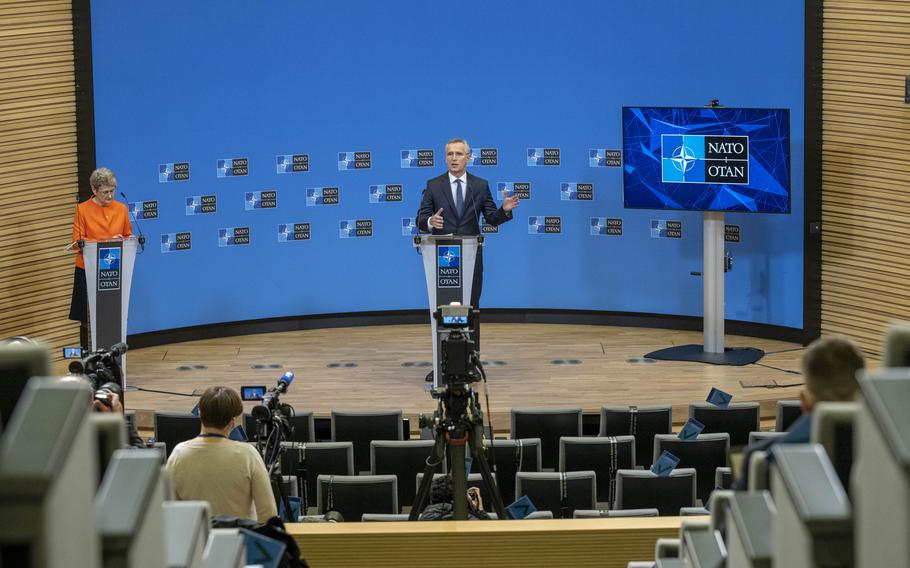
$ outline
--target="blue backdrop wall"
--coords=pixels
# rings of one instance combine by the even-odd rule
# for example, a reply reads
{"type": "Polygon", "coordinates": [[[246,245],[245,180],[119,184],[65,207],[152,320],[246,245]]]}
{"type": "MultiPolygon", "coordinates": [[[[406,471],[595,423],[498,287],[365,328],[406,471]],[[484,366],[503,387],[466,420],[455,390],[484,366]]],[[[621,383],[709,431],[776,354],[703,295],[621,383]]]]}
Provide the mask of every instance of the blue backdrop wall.
{"type": "Polygon", "coordinates": [[[701,316],[701,279],[689,274],[702,269],[701,213],[623,210],[621,168],[592,166],[590,150],[622,148],[622,105],[699,106],[717,97],[725,106],[791,108],[792,213],[788,215],[726,214],[727,223],[739,225],[741,242],[727,244],[736,266],[726,277],[726,318],[796,328],[803,326],[804,6],[789,0],[754,2],[652,0],[629,2],[599,0],[441,3],[421,1],[132,2],[93,0],[92,23],[97,162],[115,169],[121,189],[146,217],[138,220],[150,243],[136,265],[129,334],[203,324],[288,316],[427,307],[421,264],[408,236],[408,218],[414,218],[425,180],[444,171],[444,141],[453,136],[466,137],[475,149],[496,149],[496,165],[475,165],[471,171],[491,182],[529,182],[531,195],[487,242],[483,307],[597,310],[701,316]],[[402,151],[434,149],[434,167],[403,167],[402,151]],[[528,166],[530,148],[560,149],[559,166],[528,166]],[[529,217],[561,217],[559,234],[529,234],[529,217]],[[562,183],[593,183],[592,200],[562,200],[562,183]],[[622,235],[591,235],[592,218],[622,219],[622,235]],[[682,221],[682,238],[655,238],[650,226],[656,221],[682,221]],[[344,221],[372,220],[372,236],[342,238],[344,221]],[[373,186],[401,185],[402,201],[370,201],[373,186]],[[284,156],[307,155],[308,171],[279,173],[284,156]],[[358,169],[338,159],[346,152],[370,152],[370,167],[358,169]],[[316,188],[339,188],[339,204],[318,204],[316,188]]]}

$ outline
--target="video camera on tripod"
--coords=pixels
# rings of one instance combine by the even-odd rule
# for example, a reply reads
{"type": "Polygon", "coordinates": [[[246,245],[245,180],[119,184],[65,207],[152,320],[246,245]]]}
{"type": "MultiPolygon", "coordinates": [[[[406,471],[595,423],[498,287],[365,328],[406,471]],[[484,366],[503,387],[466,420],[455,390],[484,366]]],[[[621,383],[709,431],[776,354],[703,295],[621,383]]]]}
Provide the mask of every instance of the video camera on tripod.
{"type": "Polygon", "coordinates": [[[286,393],[288,388],[293,381],[295,376],[291,370],[283,374],[278,380],[278,384],[274,387],[263,394],[259,405],[255,406],[252,410],[252,416],[259,422],[270,422],[276,413],[285,414],[279,400],[280,395],[286,393]]]}
{"type": "Polygon", "coordinates": [[[74,360],[69,364],[68,369],[71,374],[84,376],[90,383],[95,393],[94,398],[109,407],[111,406],[111,393],[116,393],[122,400],[123,396],[122,385],[123,385],[122,374],[119,359],[128,349],[128,344],[120,342],[111,346],[110,350],[100,349],[79,360],[74,360]]]}
{"type": "Polygon", "coordinates": [[[478,382],[481,378],[479,355],[475,348],[475,342],[470,339],[469,333],[474,322],[475,311],[471,306],[457,305],[442,305],[437,308],[433,315],[441,328],[448,330],[442,338],[440,345],[440,372],[442,379],[440,383],[448,386],[478,382]]]}
{"type": "Polygon", "coordinates": [[[292,371],[287,371],[279,378],[277,385],[264,393],[259,404],[252,409],[252,414],[257,424],[257,449],[262,457],[269,475],[276,500],[287,512],[291,511],[289,502],[281,487],[281,455],[284,450],[281,443],[290,439],[294,429],[289,420],[294,413],[293,408],[289,405],[280,403],[280,395],[286,393],[295,376],[292,371]]]}
{"type": "Polygon", "coordinates": [[[428,501],[433,470],[442,463],[448,446],[451,452],[450,471],[453,487],[453,515],[456,520],[467,520],[466,478],[467,474],[465,464],[466,446],[470,446],[472,455],[480,470],[484,485],[492,498],[494,511],[502,518],[506,518],[502,499],[495,484],[492,471],[483,451],[483,415],[478,396],[471,384],[486,378],[475,344],[468,335],[476,313],[471,306],[457,305],[442,305],[433,313],[439,326],[449,331],[441,338],[439,371],[441,376],[440,386],[430,392],[438,402],[434,415],[419,415],[419,427],[432,429],[436,443],[433,454],[427,459],[423,480],[419,486],[408,520],[417,520],[428,501]]]}

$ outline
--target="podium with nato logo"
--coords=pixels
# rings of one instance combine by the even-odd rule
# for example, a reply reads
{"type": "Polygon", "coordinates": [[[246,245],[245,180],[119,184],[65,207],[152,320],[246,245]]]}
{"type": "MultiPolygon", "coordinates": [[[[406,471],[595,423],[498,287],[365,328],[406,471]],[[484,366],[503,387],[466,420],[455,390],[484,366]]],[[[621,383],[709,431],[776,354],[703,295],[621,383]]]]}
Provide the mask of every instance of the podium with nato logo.
{"type": "Polygon", "coordinates": [[[433,378],[434,388],[440,386],[439,371],[440,344],[442,336],[438,328],[438,323],[433,315],[438,306],[458,302],[464,305],[469,305],[472,291],[474,268],[478,249],[483,243],[483,236],[433,235],[419,235],[414,238],[414,243],[422,255],[429,301],[431,332],[433,343],[433,378]]]}
{"type": "MultiPolygon", "coordinates": [[[[83,249],[90,321],[90,339],[93,350],[108,349],[116,343],[125,341],[127,332],[127,319],[132,276],[138,240],[131,237],[124,239],[113,239],[106,241],[86,241],[83,249]]],[[[125,372],[125,360],[120,364],[125,372]]]]}

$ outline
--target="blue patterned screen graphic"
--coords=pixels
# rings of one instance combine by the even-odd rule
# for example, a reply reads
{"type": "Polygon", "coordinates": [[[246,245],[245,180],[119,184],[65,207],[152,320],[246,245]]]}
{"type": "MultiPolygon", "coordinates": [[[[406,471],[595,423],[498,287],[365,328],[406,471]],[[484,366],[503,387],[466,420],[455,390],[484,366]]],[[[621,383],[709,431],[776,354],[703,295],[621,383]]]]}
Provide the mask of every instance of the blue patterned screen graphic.
{"type": "Polygon", "coordinates": [[[622,116],[623,138],[623,182],[624,208],[767,213],[790,213],[790,122],[788,109],[624,107],[622,116]]]}

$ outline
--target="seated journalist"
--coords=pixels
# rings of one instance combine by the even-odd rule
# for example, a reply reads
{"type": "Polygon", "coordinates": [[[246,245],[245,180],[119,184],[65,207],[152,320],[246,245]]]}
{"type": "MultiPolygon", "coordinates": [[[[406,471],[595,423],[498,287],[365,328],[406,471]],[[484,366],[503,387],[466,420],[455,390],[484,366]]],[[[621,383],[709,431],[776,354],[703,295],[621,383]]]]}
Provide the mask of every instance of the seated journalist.
{"type": "Polygon", "coordinates": [[[800,393],[800,398],[803,414],[789,427],[785,436],[761,441],[746,447],[743,456],[740,477],[734,482],[733,489],[742,491],[748,489],[748,464],[754,451],[767,451],[769,463],[774,460],[770,450],[775,444],[795,444],[810,442],[811,412],[817,402],[841,402],[852,401],[858,388],[856,373],[865,367],[864,356],[858,347],[848,339],[841,337],[829,337],[816,340],[808,348],[802,359],[802,372],[805,383],[800,393]]]}
{"type": "Polygon", "coordinates": [[[207,388],[200,398],[198,410],[201,423],[201,432],[196,438],[178,444],[173,450],[167,463],[167,469],[173,478],[175,491],[178,500],[199,500],[209,502],[212,516],[226,515],[253,519],[264,522],[277,515],[276,501],[273,495],[269,477],[261,457],[253,446],[247,443],[230,440],[227,436],[234,427],[235,418],[243,413],[241,398],[235,390],[221,386],[207,388]]]}

